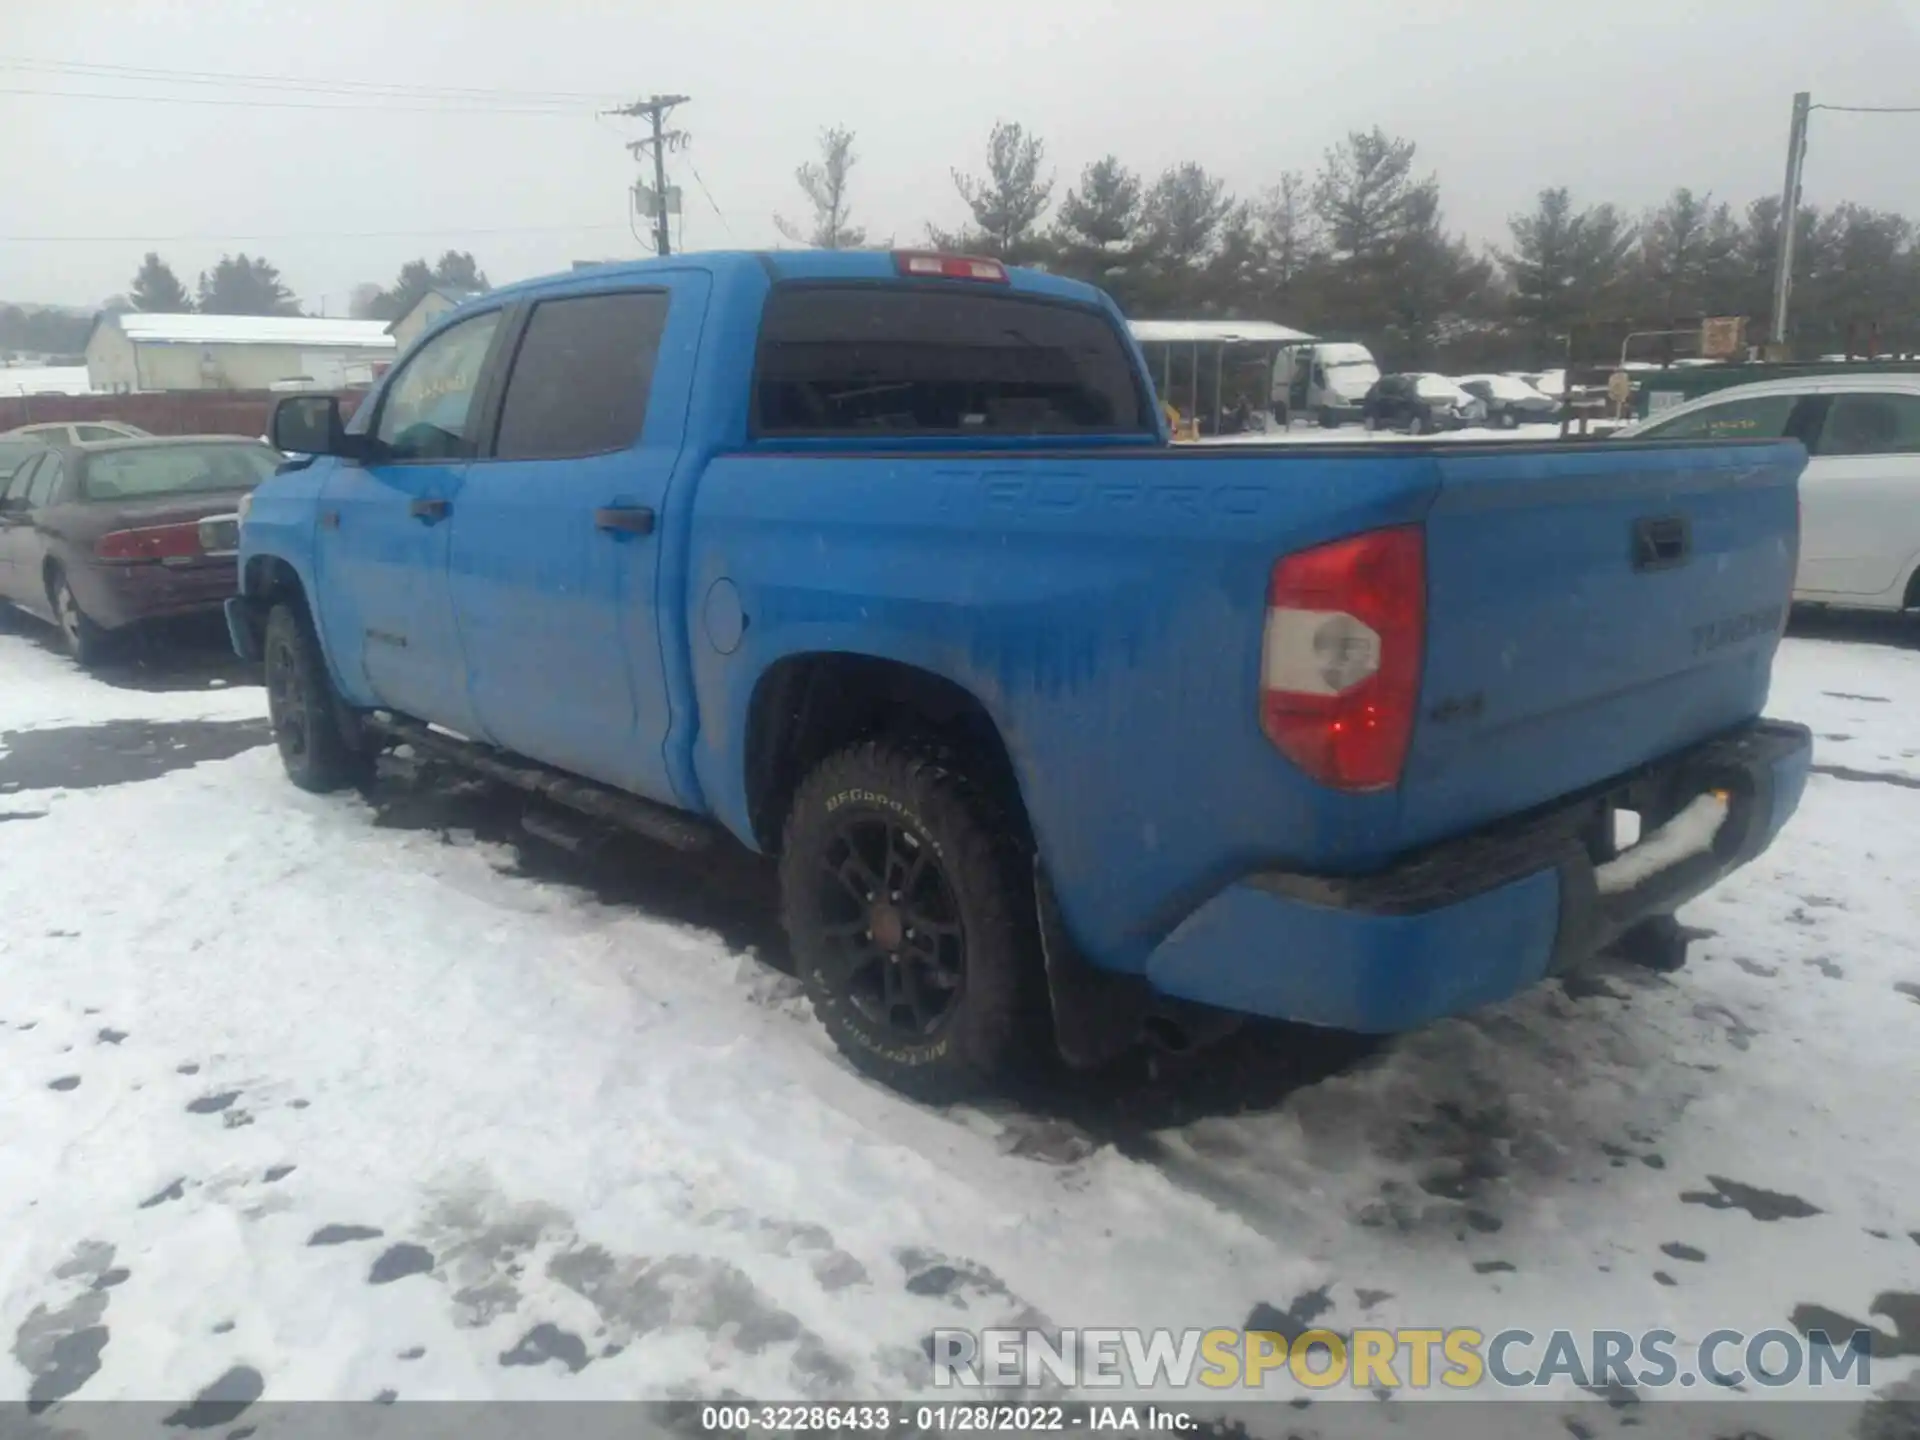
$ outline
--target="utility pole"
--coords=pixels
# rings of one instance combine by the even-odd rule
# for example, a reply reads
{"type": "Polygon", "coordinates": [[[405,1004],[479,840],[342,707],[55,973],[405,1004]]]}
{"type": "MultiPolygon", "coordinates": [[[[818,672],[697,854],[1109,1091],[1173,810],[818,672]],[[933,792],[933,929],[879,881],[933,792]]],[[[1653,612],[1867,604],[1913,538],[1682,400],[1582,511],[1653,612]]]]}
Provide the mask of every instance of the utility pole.
{"type": "Polygon", "coordinates": [[[1781,209],[1770,340],[1774,346],[1784,346],[1787,338],[1787,319],[1792,281],[1793,262],[1810,105],[1810,92],[1797,92],[1794,97],[1781,209]]]}
{"type": "Polygon", "coordinates": [[[689,139],[685,132],[664,129],[666,117],[676,107],[689,101],[690,97],[679,95],[655,95],[609,113],[614,115],[649,120],[652,132],[651,137],[630,143],[628,147],[637,160],[651,153],[654,171],[655,243],[657,256],[666,257],[670,252],[667,191],[663,157],[668,149],[678,149],[689,139]]]}

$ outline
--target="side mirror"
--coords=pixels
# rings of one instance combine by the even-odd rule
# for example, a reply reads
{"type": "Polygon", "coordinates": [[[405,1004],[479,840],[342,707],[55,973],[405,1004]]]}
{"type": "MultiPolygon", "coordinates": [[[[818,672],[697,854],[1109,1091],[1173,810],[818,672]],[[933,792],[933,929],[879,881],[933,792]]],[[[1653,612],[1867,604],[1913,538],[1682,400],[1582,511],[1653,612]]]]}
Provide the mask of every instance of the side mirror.
{"type": "Polygon", "coordinates": [[[274,408],[270,428],[271,445],[285,455],[342,456],[352,452],[351,440],[345,432],[338,398],[331,395],[298,395],[280,399],[274,408]]]}

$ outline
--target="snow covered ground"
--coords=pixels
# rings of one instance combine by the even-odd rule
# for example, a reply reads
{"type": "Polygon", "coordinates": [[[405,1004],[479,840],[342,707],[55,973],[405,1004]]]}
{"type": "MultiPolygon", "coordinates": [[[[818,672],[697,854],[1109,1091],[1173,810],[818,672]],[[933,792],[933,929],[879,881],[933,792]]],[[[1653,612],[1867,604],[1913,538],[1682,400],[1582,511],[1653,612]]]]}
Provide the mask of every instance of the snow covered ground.
{"type": "MultiPolygon", "coordinates": [[[[243,1399],[907,1396],[926,1386],[925,1337],[937,1326],[1439,1326],[1672,1329],[1682,1358],[1712,1329],[1764,1330],[1833,1314],[1878,1330],[1873,1388],[1885,1392],[1920,1358],[1920,730],[1920,649],[1898,631],[1831,628],[1783,646],[1771,711],[1814,725],[1821,762],[1799,817],[1773,852],[1684,915],[1705,934],[1675,977],[1613,966],[1400,1040],[1329,1074],[1325,1047],[1262,1030],[1195,1064],[943,1113],[913,1106],[848,1071],[783,973],[764,870],[742,857],[700,864],[636,847],[593,862],[511,837],[485,791],[388,779],[371,797],[312,798],[289,787],[264,739],[260,690],[208,681],[165,691],[82,675],[28,634],[0,634],[0,1350],[0,1401],[186,1397],[211,1385],[243,1399]]],[[[1538,1404],[1474,1410],[1473,1434],[1715,1434],[1700,1406],[1568,1407],[1565,1384],[1538,1404]]],[[[1340,1391],[1254,1434],[1433,1434],[1434,1406],[1340,1391]]]]}

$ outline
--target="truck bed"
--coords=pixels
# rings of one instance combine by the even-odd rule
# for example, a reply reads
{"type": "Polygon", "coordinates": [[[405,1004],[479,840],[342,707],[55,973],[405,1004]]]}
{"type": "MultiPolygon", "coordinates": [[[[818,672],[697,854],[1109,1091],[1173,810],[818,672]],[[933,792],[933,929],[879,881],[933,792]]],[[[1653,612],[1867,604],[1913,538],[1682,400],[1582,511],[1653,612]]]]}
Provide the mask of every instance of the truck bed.
{"type": "MultiPolygon", "coordinates": [[[[1496,817],[1520,813],[1740,724],[1761,712],[1795,562],[1797,444],[1586,444],[1240,446],[1211,448],[945,449],[751,448],[710,461],[693,508],[687,602],[693,615],[718,580],[736,583],[753,622],[735,655],[696,647],[693,676],[700,714],[742,714],[739,687],[781,653],[846,651],[891,657],[952,679],[987,705],[1019,770],[1036,836],[1077,938],[1107,961],[1128,969],[1202,896],[1254,868],[1355,876],[1496,817]],[[1429,591],[1419,713],[1403,784],[1374,794],[1343,794],[1307,778],[1261,732],[1258,689],[1268,578],[1281,556],[1351,534],[1394,525],[1425,526],[1429,591]]],[[[738,830],[747,804],[719,741],[703,735],[693,757],[709,802],[738,830]]]]}

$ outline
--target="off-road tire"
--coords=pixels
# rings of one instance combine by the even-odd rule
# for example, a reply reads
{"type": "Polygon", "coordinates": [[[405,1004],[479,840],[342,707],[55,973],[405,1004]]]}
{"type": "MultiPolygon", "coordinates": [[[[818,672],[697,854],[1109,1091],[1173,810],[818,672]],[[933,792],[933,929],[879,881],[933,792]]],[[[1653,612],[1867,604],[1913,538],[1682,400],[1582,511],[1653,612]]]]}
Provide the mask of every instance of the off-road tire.
{"type": "MultiPolygon", "coordinates": [[[[937,746],[878,740],[859,743],[824,760],[798,787],[785,824],[780,865],[783,918],[799,975],[820,1021],[853,1066],[904,1094],[931,1103],[947,1103],[991,1088],[1036,1064],[1046,1052],[1046,994],[1029,859],[1012,816],[937,746]],[[877,959],[877,923],[863,941],[847,914],[861,915],[860,903],[845,879],[854,835],[877,831],[884,834],[886,883],[913,872],[916,890],[926,893],[925,866],[936,871],[959,931],[960,964],[946,1013],[923,1035],[871,1015],[876,1002],[861,977],[885,979],[887,965],[919,964],[920,988],[931,961],[877,959]],[[895,839],[904,846],[913,841],[896,868],[895,839]]],[[[894,1000],[887,1013],[896,1018],[906,1001],[894,1000]]]]}
{"type": "Polygon", "coordinates": [[[56,625],[68,654],[80,667],[89,668],[102,658],[108,643],[108,633],[82,611],[63,570],[56,565],[48,574],[48,591],[56,625]]]}
{"type": "Polygon", "coordinates": [[[271,729],[289,779],[298,787],[314,793],[328,793],[362,781],[371,771],[371,756],[351,743],[342,723],[343,708],[331,680],[320,646],[304,607],[284,601],[271,608],[262,643],[271,729]]]}

